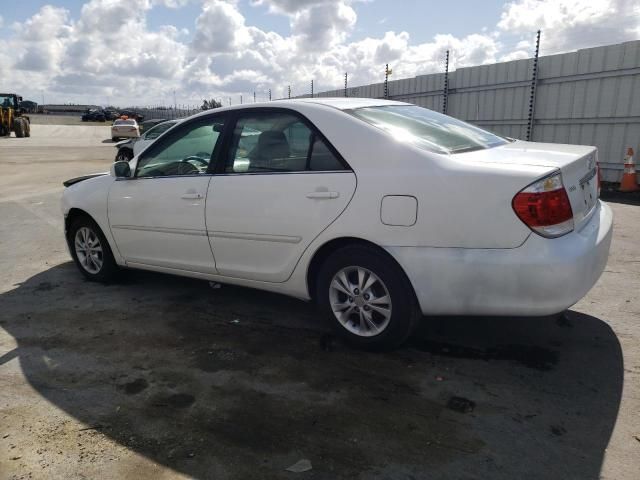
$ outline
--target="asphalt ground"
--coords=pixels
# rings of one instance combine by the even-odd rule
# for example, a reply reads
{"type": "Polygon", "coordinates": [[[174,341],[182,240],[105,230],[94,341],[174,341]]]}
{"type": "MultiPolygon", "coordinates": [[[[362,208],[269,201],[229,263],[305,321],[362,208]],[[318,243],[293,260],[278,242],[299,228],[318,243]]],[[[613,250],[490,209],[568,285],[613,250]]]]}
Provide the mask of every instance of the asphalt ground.
{"type": "Polygon", "coordinates": [[[622,196],[612,201],[616,227],[607,269],[593,290],[564,316],[549,318],[428,318],[409,345],[391,353],[375,354],[352,350],[332,336],[312,305],[282,296],[231,286],[213,289],[206,282],[144,272],[127,272],[119,283],[105,286],[84,281],[72,264],[64,242],[59,200],[65,178],[107,170],[115,154],[107,126],[41,124],[34,120],[31,138],[0,140],[0,479],[98,478],[307,479],[594,479],[637,480],[640,464],[640,208],[622,196]],[[310,462],[312,469],[298,474],[285,470],[303,458],[310,462]]]}

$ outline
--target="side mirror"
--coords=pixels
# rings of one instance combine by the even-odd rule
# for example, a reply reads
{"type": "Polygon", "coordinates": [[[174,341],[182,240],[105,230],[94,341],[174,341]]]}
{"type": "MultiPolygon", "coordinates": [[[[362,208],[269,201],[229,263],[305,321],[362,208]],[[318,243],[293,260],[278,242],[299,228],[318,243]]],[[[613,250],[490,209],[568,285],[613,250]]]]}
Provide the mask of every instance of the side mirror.
{"type": "Polygon", "coordinates": [[[127,178],[131,176],[131,171],[129,163],[126,161],[118,161],[113,163],[111,167],[110,175],[117,178],[127,178]]]}

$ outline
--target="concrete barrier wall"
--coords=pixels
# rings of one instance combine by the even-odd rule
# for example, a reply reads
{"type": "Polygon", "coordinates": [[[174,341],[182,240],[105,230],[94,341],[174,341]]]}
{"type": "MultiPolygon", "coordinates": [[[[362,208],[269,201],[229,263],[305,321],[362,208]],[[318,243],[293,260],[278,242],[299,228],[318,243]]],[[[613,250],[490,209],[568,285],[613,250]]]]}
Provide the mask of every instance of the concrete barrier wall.
{"type": "MultiPolygon", "coordinates": [[[[637,153],[640,149],[640,40],[540,58],[534,117],[533,141],[593,145],[598,146],[604,181],[619,181],[622,174],[623,157],[627,147],[633,147],[637,153]]],[[[459,69],[449,73],[448,114],[506,136],[524,139],[526,135],[533,58],[459,69]]],[[[411,78],[389,81],[389,98],[412,103],[441,112],[443,103],[444,73],[438,73],[411,78]]],[[[378,98],[384,97],[384,83],[347,88],[347,96],[378,98]]],[[[344,89],[319,93],[317,97],[344,96],[344,89]]]]}

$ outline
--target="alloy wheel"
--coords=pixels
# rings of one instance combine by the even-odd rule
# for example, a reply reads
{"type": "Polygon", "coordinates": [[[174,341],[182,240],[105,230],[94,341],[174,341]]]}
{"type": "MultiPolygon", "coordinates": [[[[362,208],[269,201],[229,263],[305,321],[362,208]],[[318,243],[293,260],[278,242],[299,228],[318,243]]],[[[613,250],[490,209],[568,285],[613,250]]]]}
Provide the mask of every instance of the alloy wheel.
{"type": "Polygon", "coordinates": [[[340,270],[334,275],[329,288],[329,300],[332,311],[339,323],[350,332],[358,336],[369,337],[377,335],[383,332],[390,322],[392,311],[391,297],[387,288],[383,281],[371,271],[365,268],[357,266],[349,266],[340,270]]]}
{"type": "Polygon", "coordinates": [[[74,242],[76,254],[79,262],[83,269],[92,274],[99,273],[103,265],[103,252],[99,237],[94,231],[87,227],[81,227],[76,231],[74,242]]]}

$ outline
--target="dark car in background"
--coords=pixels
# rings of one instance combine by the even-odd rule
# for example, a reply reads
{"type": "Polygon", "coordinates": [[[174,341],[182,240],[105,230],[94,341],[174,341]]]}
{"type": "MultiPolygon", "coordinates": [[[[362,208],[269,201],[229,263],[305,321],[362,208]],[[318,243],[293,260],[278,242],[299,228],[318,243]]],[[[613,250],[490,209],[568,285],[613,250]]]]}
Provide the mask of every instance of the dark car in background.
{"type": "Polygon", "coordinates": [[[120,113],[114,109],[110,108],[105,108],[103,111],[105,118],[107,121],[111,121],[115,120],[120,117],[120,113]]]}
{"type": "Polygon", "coordinates": [[[129,118],[133,119],[140,124],[144,119],[144,115],[142,115],[132,110],[121,110],[120,113],[120,117],[125,116],[129,118]]]}
{"type": "Polygon", "coordinates": [[[101,110],[93,109],[89,109],[82,115],[81,119],[83,122],[87,122],[91,121],[96,122],[105,122],[106,120],[105,114],[101,110]]]}

